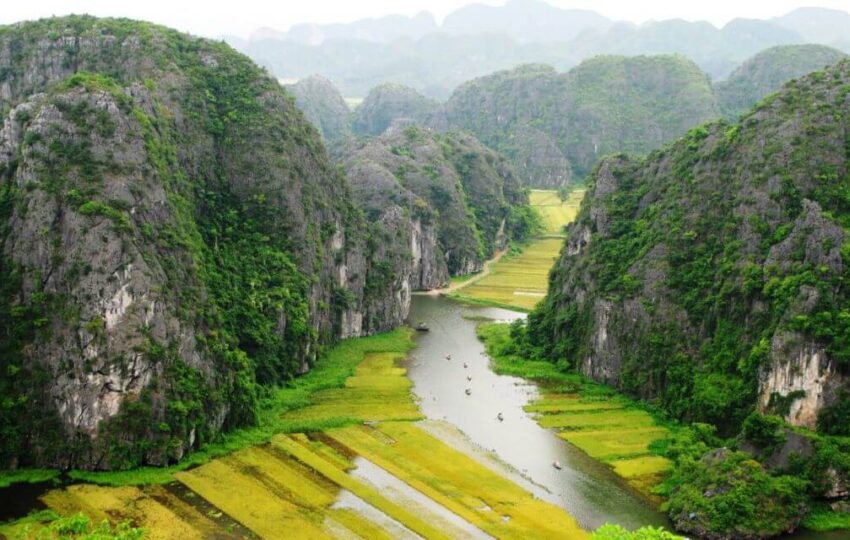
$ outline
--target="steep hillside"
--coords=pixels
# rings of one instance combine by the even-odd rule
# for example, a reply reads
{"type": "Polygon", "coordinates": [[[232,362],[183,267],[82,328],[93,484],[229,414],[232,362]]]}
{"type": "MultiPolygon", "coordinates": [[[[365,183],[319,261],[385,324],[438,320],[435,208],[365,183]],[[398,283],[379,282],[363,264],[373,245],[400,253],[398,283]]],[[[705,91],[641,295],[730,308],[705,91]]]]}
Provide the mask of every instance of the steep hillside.
{"type": "Polygon", "coordinates": [[[376,87],[370,90],[363,102],[355,109],[352,125],[353,131],[358,134],[373,135],[379,135],[385,132],[389,127],[399,127],[413,123],[428,125],[435,125],[440,123],[440,104],[433,100],[422,95],[414,89],[401,85],[388,83],[376,87]]]}
{"type": "Polygon", "coordinates": [[[732,119],[747,111],[757,102],[765,96],[778,90],[788,81],[838,62],[847,55],[835,49],[819,45],[785,45],[771,48],[761,52],[743,63],[725,80],[716,85],[719,103],[725,117],[732,119]]]}
{"type": "Polygon", "coordinates": [[[473,80],[457,89],[446,105],[446,116],[449,124],[469,131],[508,157],[531,186],[556,186],[582,179],[599,157],[617,151],[645,153],[682,134],[689,128],[719,115],[710,80],[693,63],[681,56],[658,56],[654,57],[598,57],[587,61],[567,73],[559,74],[547,66],[531,65],[473,80]]]}
{"type": "Polygon", "coordinates": [[[398,234],[398,252],[409,258],[412,249],[411,287],[432,288],[444,285],[449,275],[460,275],[480,270],[485,260],[512,239],[524,239],[532,231],[535,219],[519,180],[505,160],[468,135],[440,134],[417,127],[409,127],[374,139],[363,139],[344,150],[343,161],[355,194],[373,223],[387,235],[398,234]]]}
{"type": "Polygon", "coordinates": [[[0,109],[4,118],[0,141],[0,334],[0,465],[41,465],[103,469],[172,462],[224,429],[254,422],[261,386],[281,383],[308,368],[323,344],[340,337],[368,333],[398,324],[408,299],[372,273],[387,266],[369,249],[362,214],[351,204],[348,186],[329,161],[316,131],[308,124],[285,91],[254,64],[225,45],[190,37],[152,24],[69,16],[0,28],[0,109]],[[372,305],[398,302],[394,320],[372,317],[372,305]]]}
{"type": "Polygon", "coordinates": [[[683,139],[642,159],[615,157],[604,160],[594,169],[588,194],[552,277],[546,303],[532,316],[531,336],[552,358],[637,396],[655,400],[677,417],[713,423],[734,434],[753,407],[783,416],[790,424],[847,435],[846,391],[850,390],[850,273],[850,144],[850,62],[845,62],[791,83],[736,124],[717,123],[694,129],[683,139]]]}
{"type": "Polygon", "coordinates": [[[296,104],[306,117],[318,130],[326,142],[333,143],[351,137],[350,120],[351,112],[342,96],[330,80],[315,74],[286,88],[295,96],[296,104]]]}

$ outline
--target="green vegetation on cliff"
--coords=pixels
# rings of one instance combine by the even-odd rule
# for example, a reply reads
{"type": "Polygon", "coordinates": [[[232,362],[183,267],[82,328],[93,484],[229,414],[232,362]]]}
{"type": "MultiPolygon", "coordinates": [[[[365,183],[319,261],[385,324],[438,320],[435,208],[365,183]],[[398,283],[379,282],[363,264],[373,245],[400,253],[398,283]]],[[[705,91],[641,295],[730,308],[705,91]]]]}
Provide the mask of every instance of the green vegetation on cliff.
{"type": "Polygon", "coordinates": [[[847,422],[846,392],[850,383],[850,314],[846,311],[850,295],[850,235],[850,146],[847,136],[850,107],[850,63],[844,62],[791,83],[732,125],[721,122],[693,129],[684,138],[642,159],[617,156],[602,161],[593,171],[585,201],[551,277],[548,297],[531,316],[525,345],[534,357],[543,357],[655,404],[673,418],[712,424],[724,438],[741,433],[743,447],[764,464],[734,454],[676,462],[676,486],[670,492],[670,513],[679,529],[704,534],[763,537],[796,527],[806,511],[806,502],[830,494],[841,496],[850,473],[841,439],[824,436],[841,433],[847,422]],[[822,432],[773,438],[770,420],[748,418],[754,409],[777,415],[793,426],[822,432]],[[753,505],[752,523],[726,510],[733,495],[736,503],[753,505]],[[718,483],[731,487],[729,492],[700,489],[718,483]],[[788,503],[775,507],[766,503],[773,500],[788,503]]]}
{"type": "MultiPolygon", "coordinates": [[[[414,288],[432,288],[445,284],[446,268],[449,275],[466,274],[480,269],[484,261],[512,241],[522,241],[535,232],[537,224],[536,215],[528,204],[528,196],[519,179],[506,160],[469,135],[452,132],[441,134],[415,125],[392,131],[377,138],[364,138],[338,150],[355,194],[372,222],[386,222],[394,207],[405,215],[417,231],[413,238],[419,247],[416,262],[422,279],[414,279],[414,288]]],[[[411,241],[410,236],[400,239],[407,247],[411,241]]]]}
{"type": "Polygon", "coordinates": [[[376,257],[364,257],[369,240],[362,214],[352,202],[346,181],[331,164],[317,134],[278,83],[249,60],[223,44],[192,37],[147,23],[73,16],[0,27],[0,55],[10,61],[0,74],[5,90],[0,103],[7,128],[0,142],[0,276],[3,284],[0,294],[0,465],[42,465],[107,469],[172,463],[225,430],[258,422],[258,404],[271,387],[284,383],[310,366],[323,346],[339,337],[382,330],[402,321],[400,309],[392,319],[371,315],[375,298],[393,304],[393,281],[372,279],[369,291],[363,283],[384,268],[376,257]],[[362,279],[339,281],[340,266],[362,279]]]}
{"type": "Polygon", "coordinates": [[[330,144],[351,137],[350,120],[351,112],[344,99],[332,82],[316,74],[287,87],[287,90],[295,96],[296,105],[303,111],[306,117],[318,130],[324,139],[330,144]]]}
{"type": "Polygon", "coordinates": [[[388,83],[377,86],[370,90],[363,102],[358,105],[353,114],[352,129],[356,134],[367,135],[381,135],[395,123],[431,125],[437,122],[439,117],[439,103],[422,95],[412,88],[397,84],[388,83]]]}

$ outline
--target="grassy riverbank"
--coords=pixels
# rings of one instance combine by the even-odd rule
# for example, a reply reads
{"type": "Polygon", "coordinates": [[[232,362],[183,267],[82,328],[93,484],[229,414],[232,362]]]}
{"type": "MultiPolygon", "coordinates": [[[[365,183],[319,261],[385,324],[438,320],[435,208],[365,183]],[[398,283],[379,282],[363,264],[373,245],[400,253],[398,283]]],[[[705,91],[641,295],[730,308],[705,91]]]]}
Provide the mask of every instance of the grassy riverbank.
{"type": "Polygon", "coordinates": [[[526,411],[533,413],[541,426],[557,430],[559,436],[594,458],[606,464],[630,486],[657,504],[662,501],[652,490],[664,480],[671,463],[666,458],[656,455],[651,450],[653,444],[670,437],[670,430],[637,403],[617,394],[609,388],[590,382],[577,374],[564,372],[551,362],[527,360],[514,354],[511,349],[510,325],[490,323],[478,326],[478,335],[483,342],[497,372],[534,380],[539,383],[542,391],[542,397],[526,407],[526,411]]]}
{"type": "Polygon", "coordinates": [[[525,244],[515,247],[497,262],[491,264],[489,275],[456,290],[451,296],[470,303],[500,307],[530,312],[546,294],[549,272],[560,252],[563,242],[564,226],[572,221],[575,217],[584,194],[583,190],[574,190],[566,201],[561,201],[556,191],[540,190],[531,190],[530,195],[530,203],[540,216],[543,227],[541,235],[525,244]]]}

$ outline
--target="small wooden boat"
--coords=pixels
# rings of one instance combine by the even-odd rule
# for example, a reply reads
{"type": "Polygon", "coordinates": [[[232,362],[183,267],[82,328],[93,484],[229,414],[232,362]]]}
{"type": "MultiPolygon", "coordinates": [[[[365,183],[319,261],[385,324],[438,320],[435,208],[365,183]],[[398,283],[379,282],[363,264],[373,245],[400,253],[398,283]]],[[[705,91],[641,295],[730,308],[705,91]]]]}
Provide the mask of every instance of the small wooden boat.
{"type": "Polygon", "coordinates": [[[415,329],[418,331],[423,332],[427,332],[431,329],[423,322],[421,322],[416,325],[415,329]]]}
{"type": "Polygon", "coordinates": [[[471,388],[467,388],[465,391],[465,393],[467,396],[471,395],[472,391],[471,393],[471,388]]]}
{"type": "Polygon", "coordinates": [[[561,470],[562,468],[561,464],[557,461],[554,461],[553,463],[553,467],[558,470],[561,470]]]}

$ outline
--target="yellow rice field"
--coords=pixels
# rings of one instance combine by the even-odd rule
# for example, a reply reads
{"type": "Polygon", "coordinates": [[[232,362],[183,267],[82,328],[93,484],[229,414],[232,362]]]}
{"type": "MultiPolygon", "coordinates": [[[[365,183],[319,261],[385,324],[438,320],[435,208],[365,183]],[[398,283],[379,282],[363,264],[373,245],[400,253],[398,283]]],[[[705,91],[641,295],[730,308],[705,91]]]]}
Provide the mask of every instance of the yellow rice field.
{"type": "Polygon", "coordinates": [[[570,193],[566,201],[561,201],[557,192],[552,190],[531,190],[529,196],[530,203],[540,214],[543,222],[545,235],[563,235],[563,227],[575,219],[585,192],[584,190],[576,190],[570,193]]]}
{"type": "Polygon", "coordinates": [[[652,500],[657,500],[650,492],[664,477],[671,463],[665,458],[649,454],[649,445],[670,435],[668,428],[658,425],[653,417],[646,411],[628,407],[618,399],[581,398],[578,394],[550,394],[525,407],[526,411],[536,414],[536,419],[541,426],[559,430],[559,436],[594,458],[610,465],[616,474],[637,490],[652,500]]]}
{"type": "MultiPolygon", "coordinates": [[[[269,443],[250,447],[175,474],[176,482],[166,485],[134,487],[109,487],[81,484],[50,491],[41,498],[49,508],[64,516],[82,512],[96,520],[128,521],[146,529],[147,539],[184,540],[213,538],[388,539],[403,536],[430,539],[471,538],[470,531],[507,539],[567,537],[580,539],[588,536],[563,509],[538,499],[503,476],[416,426],[413,421],[423,418],[413,398],[405,368],[399,366],[400,352],[365,352],[362,360],[342,388],[318,390],[303,408],[282,413],[287,420],[349,426],[316,433],[277,434],[269,443]],[[421,498],[418,503],[401,493],[383,488],[366,474],[352,475],[358,463],[367,463],[421,498]],[[339,506],[342,495],[362,506],[339,506]],[[333,424],[337,419],[358,420],[333,424]]],[[[11,538],[35,538],[38,529],[13,528],[0,531],[11,538]]]]}
{"type": "Polygon", "coordinates": [[[490,303],[527,311],[532,310],[545,296],[548,285],[548,274],[557,259],[563,244],[563,227],[573,220],[577,214],[584,191],[580,190],[572,192],[569,198],[562,203],[556,191],[542,190],[531,190],[530,195],[530,202],[541,216],[544,228],[543,235],[526,245],[520,253],[507,255],[491,266],[490,274],[462,288],[453,296],[476,302],[490,303]]]}

